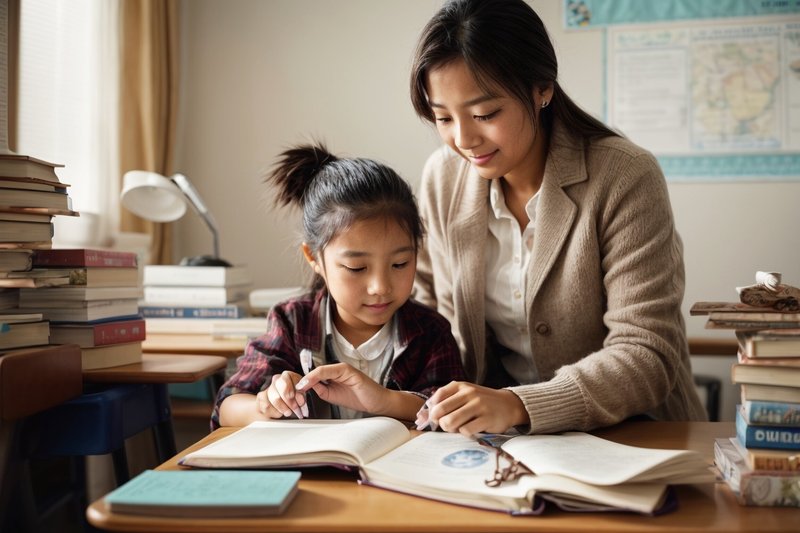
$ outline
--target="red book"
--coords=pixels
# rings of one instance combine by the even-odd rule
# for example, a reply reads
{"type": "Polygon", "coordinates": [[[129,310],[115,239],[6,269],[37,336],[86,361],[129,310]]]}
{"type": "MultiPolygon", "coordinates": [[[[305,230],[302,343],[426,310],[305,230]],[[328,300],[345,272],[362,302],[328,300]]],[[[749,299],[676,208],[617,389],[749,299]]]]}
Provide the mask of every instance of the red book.
{"type": "Polygon", "coordinates": [[[146,332],[144,319],[124,320],[86,324],[50,323],[50,344],[78,344],[83,348],[141,341],[145,339],[146,332]]]}
{"type": "Polygon", "coordinates": [[[48,250],[35,250],[33,257],[33,267],[51,267],[55,266],[64,267],[138,267],[137,253],[120,251],[87,249],[50,249],[48,250]]]}

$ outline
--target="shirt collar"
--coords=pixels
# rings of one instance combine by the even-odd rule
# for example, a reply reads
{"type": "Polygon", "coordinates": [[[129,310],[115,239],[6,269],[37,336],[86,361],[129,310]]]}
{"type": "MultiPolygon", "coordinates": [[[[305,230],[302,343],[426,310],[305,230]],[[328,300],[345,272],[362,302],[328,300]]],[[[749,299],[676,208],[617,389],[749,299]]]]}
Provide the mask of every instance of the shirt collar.
{"type": "MultiPolygon", "coordinates": [[[[506,204],[500,179],[492,179],[490,182],[490,191],[489,195],[490,209],[496,219],[508,218],[513,220],[513,216],[506,204]]],[[[536,209],[541,189],[526,203],[526,212],[530,221],[535,221],[536,209]]]]}
{"type": "Polygon", "coordinates": [[[332,320],[333,313],[331,306],[335,304],[329,295],[325,315],[325,327],[326,335],[332,335],[337,349],[342,350],[342,355],[354,359],[358,359],[371,361],[376,359],[382,355],[393,338],[394,324],[397,314],[369,339],[359,346],[355,347],[339,332],[332,320]]]}

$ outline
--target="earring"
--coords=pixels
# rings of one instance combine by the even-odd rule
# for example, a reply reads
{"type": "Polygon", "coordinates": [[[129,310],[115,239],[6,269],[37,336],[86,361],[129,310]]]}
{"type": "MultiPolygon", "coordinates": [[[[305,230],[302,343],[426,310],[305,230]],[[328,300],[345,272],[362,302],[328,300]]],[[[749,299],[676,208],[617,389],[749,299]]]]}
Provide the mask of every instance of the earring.
{"type": "Polygon", "coordinates": [[[546,100],[542,102],[541,107],[543,109],[547,107],[549,103],[550,102],[546,100]]]}

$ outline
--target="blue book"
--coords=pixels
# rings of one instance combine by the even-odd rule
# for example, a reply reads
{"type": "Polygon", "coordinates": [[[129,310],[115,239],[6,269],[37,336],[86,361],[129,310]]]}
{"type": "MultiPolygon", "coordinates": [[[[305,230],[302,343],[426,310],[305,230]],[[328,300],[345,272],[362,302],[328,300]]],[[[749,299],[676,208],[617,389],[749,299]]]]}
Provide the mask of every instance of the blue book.
{"type": "Polygon", "coordinates": [[[769,425],[758,425],[748,424],[745,418],[743,406],[738,405],[736,416],[736,429],[737,437],[742,444],[747,448],[783,449],[796,450],[800,450],[800,427],[781,426],[769,425]]]}
{"type": "Polygon", "coordinates": [[[112,513],[117,513],[156,516],[214,518],[247,517],[277,515],[284,511],[296,494],[301,473],[297,471],[233,470],[146,470],[104,497],[112,513]]]}
{"type": "Polygon", "coordinates": [[[202,319],[206,318],[210,319],[223,318],[244,318],[250,315],[244,306],[233,304],[216,306],[183,306],[161,305],[147,305],[139,306],[139,311],[142,316],[146,318],[195,318],[202,319]]]}
{"type": "Polygon", "coordinates": [[[773,425],[795,427],[800,427],[800,403],[761,401],[751,401],[743,401],[744,419],[749,424],[758,424],[773,425]]]}

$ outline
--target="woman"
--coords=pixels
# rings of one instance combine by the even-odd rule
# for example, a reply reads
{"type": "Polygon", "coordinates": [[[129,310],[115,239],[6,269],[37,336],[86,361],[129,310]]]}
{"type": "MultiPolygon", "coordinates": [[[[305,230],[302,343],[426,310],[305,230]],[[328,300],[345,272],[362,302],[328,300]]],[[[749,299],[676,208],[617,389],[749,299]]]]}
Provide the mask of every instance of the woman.
{"type": "Polygon", "coordinates": [[[665,179],[652,155],[582,111],[558,85],[556,55],[541,19],[523,0],[453,0],[444,5],[422,31],[411,71],[411,98],[417,114],[435,125],[446,146],[432,154],[425,167],[419,199],[429,235],[419,257],[414,297],[434,307],[451,322],[470,379],[477,383],[455,382],[441,388],[430,398],[426,415],[445,430],[469,434],[517,429],[533,433],[588,430],[640,415],[662,420],[703,420],[706,416],[693,384],[681,304],[684,288],[682,245],[674,226],[665,179]]]}

